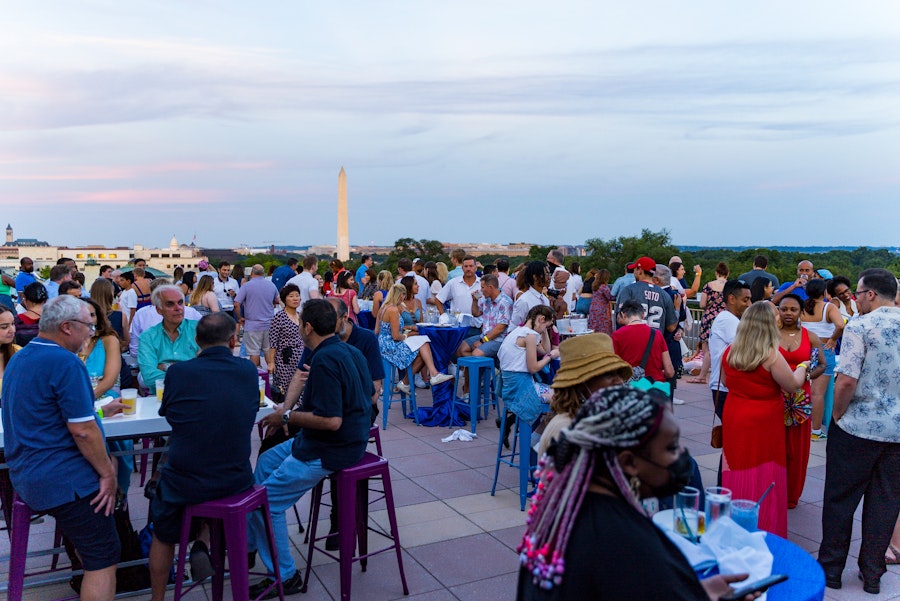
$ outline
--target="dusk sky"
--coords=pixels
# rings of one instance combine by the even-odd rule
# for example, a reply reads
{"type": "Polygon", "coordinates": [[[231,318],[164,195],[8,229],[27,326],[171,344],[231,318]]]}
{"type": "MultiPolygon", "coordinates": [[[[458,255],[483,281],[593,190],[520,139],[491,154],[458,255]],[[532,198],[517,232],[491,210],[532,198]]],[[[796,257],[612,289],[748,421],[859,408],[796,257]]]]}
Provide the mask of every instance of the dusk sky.
{"type": "Polygon", "coordinates": [[[203,246],[335,244],[337,172],[347,170],[351,244],[391,244],[400,237],[479,242],[583,243],[587,238],[638,234],[641,228],[670,229],[676,245],[896,245],[900,198],[900,6],[895,0],[842,2],[596,1],[551,3],[524,1],[385,2],[86,1],[4,3],[0,20],[0,221],[12,223],[17,237],[40,238],[54,244],[167,245],[171,236],[203,246]]]}

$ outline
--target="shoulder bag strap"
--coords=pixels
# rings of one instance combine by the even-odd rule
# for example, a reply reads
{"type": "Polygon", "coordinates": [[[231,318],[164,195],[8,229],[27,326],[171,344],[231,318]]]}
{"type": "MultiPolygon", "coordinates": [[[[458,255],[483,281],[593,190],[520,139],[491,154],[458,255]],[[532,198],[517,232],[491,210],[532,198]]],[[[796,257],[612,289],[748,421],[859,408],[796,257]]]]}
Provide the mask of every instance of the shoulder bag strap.
{"type": "Polygon", "coordinates": [[[655,329],[651,327],[650,330],[650,336],[642,359],[640,365],[641,368],[645,370],[650,354],[656,334],[655,329]]]}

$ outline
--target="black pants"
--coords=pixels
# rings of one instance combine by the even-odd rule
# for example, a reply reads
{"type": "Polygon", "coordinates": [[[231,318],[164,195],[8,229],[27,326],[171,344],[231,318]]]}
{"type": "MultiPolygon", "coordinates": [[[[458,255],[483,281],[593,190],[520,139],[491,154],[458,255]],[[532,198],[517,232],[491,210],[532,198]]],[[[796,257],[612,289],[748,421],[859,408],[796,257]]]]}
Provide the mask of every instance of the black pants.
{"type": "Polygon", "coordinates": [[[822,517],[823,535],[818,558],[828,580],[839,580],[844,568],[850,544],[854,513],[863,495],[862,540],[858,563],[862,575],[867,581],[878,580],[886,570],[884,558],[900,509],[900,443],[878,442],[850,435],[832,421],[828,432],[826,474],[822,517]]]}
{"type": "MultiPolygon", "coordinates": [[[[712,396],[715,413],[721,421],[724,410],[725,403],[727,398],[727,391],[721,390],[712,390],[712,396]]],[[[721,454],[717,474],[717,485],[722,487],[722,456],[721,454]]]]}

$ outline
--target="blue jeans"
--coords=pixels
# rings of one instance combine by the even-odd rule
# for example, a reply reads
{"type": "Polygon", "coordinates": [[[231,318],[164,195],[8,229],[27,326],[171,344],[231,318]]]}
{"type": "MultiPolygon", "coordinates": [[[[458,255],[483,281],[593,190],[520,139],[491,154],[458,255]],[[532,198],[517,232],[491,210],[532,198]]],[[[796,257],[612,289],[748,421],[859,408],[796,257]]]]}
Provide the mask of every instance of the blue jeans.
{"type": "MultiPolygon", "coordinates": [[[[266,487],[279,563],[281,577],[287,579],[294,575],[296,567],[291,555],[291,550],[285,514],[302,496],[332,472],[322,467],[321,459],[305,462],[296,459],[291,452],[293,438],[271,448],[260,456],[254,473],[255,483],[266,487]]],[[[248,551],[258,551],[261,561],[266,567],[270,575],[274,573],[273,562],[268,549],[265,526],[261,512],[253,512],[248,519],[248,551]]]]}

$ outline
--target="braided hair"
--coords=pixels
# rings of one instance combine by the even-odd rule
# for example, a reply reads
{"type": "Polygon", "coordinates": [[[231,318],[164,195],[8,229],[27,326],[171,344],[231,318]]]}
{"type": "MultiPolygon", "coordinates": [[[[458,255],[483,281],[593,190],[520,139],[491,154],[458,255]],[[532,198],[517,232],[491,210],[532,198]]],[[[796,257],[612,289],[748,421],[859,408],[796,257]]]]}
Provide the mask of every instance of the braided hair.
{"type": "Polygon", "coordinates": [[[544,455],[539,463],[540,480],[528,515],[525,535],[518,549],[521,564],[532,574],[534,584],[547,591],[562,582],[565,551],[577,516],[593,476],[598,458],[602,460],[622,497],[637,511],[646,516],[637,494],[632,489],[618,461],[618,451],[644,446],[657,432],[665,410],[665,400],[652,391],[643,391],[627,386],[616,386],[598,390],[583,405],[570,428],[563,430],[555,447],[550,450],[553,455],[552,465],[544,455]]]}

